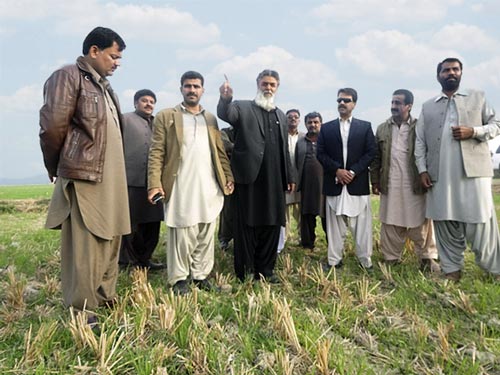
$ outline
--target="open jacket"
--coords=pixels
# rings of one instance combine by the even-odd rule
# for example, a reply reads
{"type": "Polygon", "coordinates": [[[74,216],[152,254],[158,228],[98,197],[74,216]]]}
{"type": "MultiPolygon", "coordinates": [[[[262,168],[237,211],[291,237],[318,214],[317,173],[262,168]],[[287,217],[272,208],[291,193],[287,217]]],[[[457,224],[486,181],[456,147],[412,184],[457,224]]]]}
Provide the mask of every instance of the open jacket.
{"type": "MultiPolygon", "coordinates": [[[[153,136],[148,161],[148,190],[162,187],[165,194],[165,202],[169,201],[182,157],[181,152],[183,141],[183,116],[181,106],[178,105],[174,108],[170,108],[160,111],[156,116],[153,125],[153,136]]],[[[222,191],[227,195],[231,193],[226,189],[226,183],[234,180],[218,127],[216,117],[207,111],[202,111],[207,125],[209,141],[213,165],[217,181],[222,191]]]]}
{"type": "MultiPolygon", "coordinates": [[[[388,194],[388,188],[392,143],[392,126],[395,124],[391,117],[383,123],[379,125],[376,132],[377,154],[370,168],[370,177],[372,185],[377,183],[382,194],[388,194]]],[[[415,194],[424,194],[425,190],[422,185],[418,171],[415,162],[414,148],[416,135],[415,130],[417,120],[410,116],[409,123],[410,128],[408,138],[408,169],[410,173],[412,182],[412,189],[415,194]]]]}
{"type": "MultiPolygon", "coordinates": [[[[236,183],[241,184],[250,184],[255,181],[259,173],[264,155],[265,145],[265,138],[263,110],[256,105],[254,101],[244,100],[234,101],[220,98],[217,108],[217,114],[220,119],[229,123],[234,127],[234,146],[231,157],[231,163],[236,183]]],[[[277,125],[279,125],[280,134],[281,161],[283,168],[282,183],[284,192],[287,190],[287,184],[295,183],[296,179],[295,172],[290,157],[288,146],[288,129],[285,115],[278,107],[275,112],[277,125]]]]}
{"type": "Polygon", "coordinates": [[[340,123],[338,118],[322,125],[318,139],[317,146],[317,158],[322,165],[324,173],[323,188],[323,193],[328,196],[337,196],[341,194],[344,185],[336,184],[336,173],[339,168],[343,169],[352,170],[355,174],[353,181],[347,185],[347,189],[350,195],[370,195],[369,178],[369,167],[376,154],[376,147],[374,135],[371,126],[370,122],[352,118],[347,144],[348,151],[347,156],[347,161],[344,161],[343,152],[343,144],[340,129],[340,123]]]}

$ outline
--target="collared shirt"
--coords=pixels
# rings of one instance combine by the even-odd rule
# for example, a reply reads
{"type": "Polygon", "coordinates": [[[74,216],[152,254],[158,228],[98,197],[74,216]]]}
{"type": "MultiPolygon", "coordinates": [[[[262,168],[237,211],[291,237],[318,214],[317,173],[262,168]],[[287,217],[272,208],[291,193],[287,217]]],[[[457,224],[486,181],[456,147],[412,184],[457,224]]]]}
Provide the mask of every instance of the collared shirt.
{"type": "MultiPolygon", "coordinates": [[[[335,211],[336,215],[345,215],[351,217],[356,217],[364,210],[367,204],[369,204],[369,195],[356,196],[350,195],[346,185],[344,185],[341,194],[338,196],[327,196],[327,203],[333,211],[335,211]]],[[[348,141],[351,123],[352,121],[352,116],[345,120],[339,117],[341,138],[342,139],[344,167],[345,169],[348,155],[348,141]]]]}
{"type": "Polygon", "coordinates": [[[458,112],[455,97],[459,95],[467,95],[457,92],[449,98],[443,94],[437,97],[435,101],[448,100],[444,124],[442,131],[439,164],[439,179],[427,193],[427,201],[426,216],[436,220],[452,220],[469,223],[479,223],[486,222],[491,216],[492,209],[491,184],[491,177],[466,178],[462,161],[462,152],[459,141],[455,140],[452,135],[452,127],[458,125],[458,112]]]}

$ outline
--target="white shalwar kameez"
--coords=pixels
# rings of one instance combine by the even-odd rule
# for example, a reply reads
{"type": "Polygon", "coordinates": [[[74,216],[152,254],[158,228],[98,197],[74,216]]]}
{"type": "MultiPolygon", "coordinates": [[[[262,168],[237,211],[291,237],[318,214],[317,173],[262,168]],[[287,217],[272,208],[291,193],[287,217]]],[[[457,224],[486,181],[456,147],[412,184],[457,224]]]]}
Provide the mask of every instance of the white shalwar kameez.
{"type": "Polygon", "coordinates": [[[165,205],[165,218],[168,238],[167,249],[168,281],[172,285],[181,280],[186,279],[190,272],[193,279],[202,280],[206,278],[213,268],[214,260],[214,236],[216,225],[216,220],[223,206],[223,194],[217,182],[213,166],[209,142],[207,125],[201,111],[195,115],[183,110],[183,142],[181,150],[181,161],[170,199],[165,205]]]}
{"type": "MultiPolygon", "coordinates": [[[[335,266],[339,264],[343,257],[344,244],[348,227],[350,228],[355,244],[355,249],[356,255],[361,265],[366,268],[372,267],[371,257],[372,253],[372,220],[370,199],[369,195],[357,196],[350,195],[347,189],[347,186],[343,186],[340,196],[326,196],[326,219],[328,240],[328,261],[329,265],[335,266]]],[[[344,168],[347,160],[348,152],[348,139],[352,117],[347,120],[340,119],[340,127],[343,149],[344,168]]]]}

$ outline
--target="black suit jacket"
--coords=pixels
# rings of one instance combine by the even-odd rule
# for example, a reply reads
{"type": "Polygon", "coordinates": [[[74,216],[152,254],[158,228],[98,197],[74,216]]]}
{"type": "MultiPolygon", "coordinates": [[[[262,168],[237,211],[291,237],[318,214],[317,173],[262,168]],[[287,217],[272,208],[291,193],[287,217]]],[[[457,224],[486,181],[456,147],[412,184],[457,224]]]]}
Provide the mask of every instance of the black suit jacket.
{"type": "MultiPolygon", "coordinates": [[[[265,144],[265,135],[263,110],[252,101],[247,100],[241,101],[237,101],[225,100],[220,98],[217,108],[217,114],[220,119],[229,123],[234,127],[234,145],[231,157],[231,165],[235,182],[241,184],[249,184],[255,181],[260,170],[264,154],[265,144]]],[[[276,109],[277,121],[279,123],[281,151],[281,160],[284,173],[281,177],[284,190],[287,190],[287,183],[295,183],[295,179],[288,149],[288,129],[285,115],[280,109],[276,109]]]]}
{"type": "MultiPolygon", "coordinates": [[[[355,177],[351,183],[346,186],[350,195],[370,195],[369,182],[369,167],[376,154],[376,144],[375,139],[370,122],[352,118],[348,139],[348,146],[347,160],[345,169],[354,171],[355,177]]],[[[324,172],[323,193],[329,196],[336,196],[341,194],[342,189],[342,185],[335,182],[336,173],[337,169],[344,168],[343,149],[339,118],[322,125],[318,140],[317,157],[323,167],[324,172]]]]}

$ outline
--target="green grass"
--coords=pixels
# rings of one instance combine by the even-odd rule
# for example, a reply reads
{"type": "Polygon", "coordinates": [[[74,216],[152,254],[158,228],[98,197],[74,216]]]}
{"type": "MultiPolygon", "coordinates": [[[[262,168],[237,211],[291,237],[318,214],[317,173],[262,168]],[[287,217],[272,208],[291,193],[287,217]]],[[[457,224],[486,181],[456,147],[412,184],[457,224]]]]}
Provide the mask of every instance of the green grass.
{"type": "Polygon", "coordinates": [[[54,185],[48,183],[44,185],[40,185],[4,186],[0,186],[0,200],[10,200],[33,199],[50,199],[53,189],[54,185]]]}
{"type": "MultiPolygon", "coordinates": [[[[326,258],[326,244],[323,234],[318,240],[319,251],[307,252],[298,246],[296,237],[279,257],[277,272],[283,282],[278,285],[240,283],[233,277],[232,256],[217,249],[213,281],[225,286],[223,291],[215,293],[196,291],[185,297],[174,297],[166,285],[166,272],[149,274],[146,282],[137,275],[121,272],[118,281],[119,305],[111,311],[98,310],[103,332],[95,336],[97,348],[89,341],[83,341],[71,330],[71,314],[63,307],[59,282],[59,232],[43,229],[51,185],[16,188],[0,187],[0,343],[0,374],[325,374],[500,374],[500,284],[476,267],[471,253],[467,251],[464,278],[458,285],[445,282],[438,276],[424,275],[418,271],[418,262],[410,248],[406,250],[402,264],[389,268],[386,274],[378,265],[382,256],[376,252],[373,257],[375,269],[370,275],[358,267],[350,239],[346,247],[345,265],[339,274],[324,275],[320,265],[326,258]]],[[[164,237],[155,254],[156,260],[165,261],[164,237]]],[[[379,222],[374,220],[374,243],[378,241],[379,222]]],[[[378,198],[372,200],[375,220],[378,210],[378,198]]],[[[500,198],[497,193],[494,198],[498,213],[500,198]]]]}

